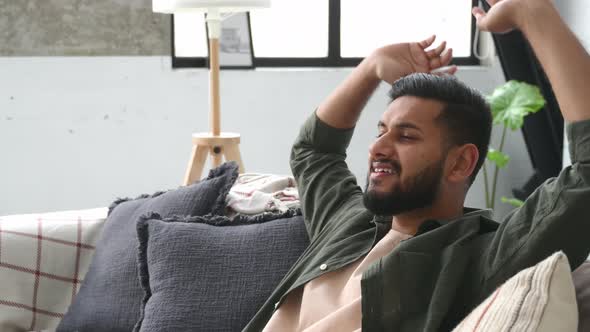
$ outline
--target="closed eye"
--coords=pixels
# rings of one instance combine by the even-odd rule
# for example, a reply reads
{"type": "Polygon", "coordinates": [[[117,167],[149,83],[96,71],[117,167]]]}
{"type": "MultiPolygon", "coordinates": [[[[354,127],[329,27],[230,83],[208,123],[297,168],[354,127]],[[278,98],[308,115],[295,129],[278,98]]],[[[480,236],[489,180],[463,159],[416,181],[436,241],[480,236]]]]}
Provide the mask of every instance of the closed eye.
{"type": "MultiPolygon", "coordinates": [[[[400,139],[408,141],[415,140],[416,140],[416,138],[411,136],[402,135],[401,134],[400,139]]],[[[385,133],[380,133],[375,137],[378,138],[382,137],[385,133]]]]}

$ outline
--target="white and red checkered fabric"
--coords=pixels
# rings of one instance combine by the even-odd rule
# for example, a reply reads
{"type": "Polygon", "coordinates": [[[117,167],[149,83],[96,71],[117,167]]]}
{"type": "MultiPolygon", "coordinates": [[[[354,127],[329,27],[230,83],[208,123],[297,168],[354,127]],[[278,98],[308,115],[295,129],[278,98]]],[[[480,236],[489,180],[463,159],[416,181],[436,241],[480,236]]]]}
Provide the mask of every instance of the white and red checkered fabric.
{"type": "Polygon", "coordinates": [[[75,296],[88,269],[95,248],[95,244],[102,230],[107,213],[107,208],[58,212],[51,213],[5,216],[0,217],[0,331],[19,331],[55,329],[75,296]]]}

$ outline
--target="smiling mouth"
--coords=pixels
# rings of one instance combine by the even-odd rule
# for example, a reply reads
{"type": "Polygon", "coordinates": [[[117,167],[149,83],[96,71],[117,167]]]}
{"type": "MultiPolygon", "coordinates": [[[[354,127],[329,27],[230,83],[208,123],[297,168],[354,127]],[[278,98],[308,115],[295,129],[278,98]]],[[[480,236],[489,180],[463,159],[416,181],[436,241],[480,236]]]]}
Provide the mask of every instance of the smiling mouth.
{"type": "Polygon", "coordinates": [[[389,168],[375,168],[371,170],[370,177],[372,179],[384,178],[396,176],[398,174],[393,169],[389,168]]]}
{"type": "Polygon", "coordinates": [[[389,161],[376,161],[371,163],[370,168],[371,177],[379,177],[390,176],[398,173],[395,168],[393,163],[389,161]]]}

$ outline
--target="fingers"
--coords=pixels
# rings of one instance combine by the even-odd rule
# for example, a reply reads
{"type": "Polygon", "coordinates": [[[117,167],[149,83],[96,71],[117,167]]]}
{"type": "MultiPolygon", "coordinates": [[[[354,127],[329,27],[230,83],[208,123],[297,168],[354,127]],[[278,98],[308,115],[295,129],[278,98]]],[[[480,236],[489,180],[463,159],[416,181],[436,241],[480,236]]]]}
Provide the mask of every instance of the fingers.
{"type": "Polygon", "coordinates": [[[444,53],[440,55],[430,59],[429,63],[431,69],[435,69],[446,66],[451,63],[452,57],[452,52],[453,54],[452,48],[448,48],[444,53]]]}
{"type": "Polygon", "coordinates": [[[453,65],[442,71],[445,75],[455,75],[458,70],[458,67],[455,65],[453,65]]]}
{"type": "Polygon", "coordinates": [[[450,47],[447,51],[440,56],[442,66],[446,66],[447,65],[451,62],[453,53],[453,49],[451,48],[450,47]]]}
{"type": "Polygon", "coordinates": [[[444,41],[436,48],[432,50],[426,52],[428,59],[431,59],[440,56],[440,55],[446,48],[447,43],[444,41]]]}
{"type": "Polygon", "coordinates": [[[476,19],[477,20],[479,21],[481,18],[485,17],[485,12],[482,8],[478,7],[473,7],[472,9],[472,13],[476,19]]]}
{"type": "Polygon", "coordinates": [[[423,49],[425,49],[432,45],[437,36],[433,35],[428,38],[418,43],[423,49]]]}
{"type": "Polygon", "coordinates": [[[445,71],[447,73],[445,74],[451,75],[455,75],[458,70],[458,67],[455,65],[454,65],[449,68],[449,69],[445,71]]]}
{"type": "Polygon", "coordinates": [[[437,71],[433,71],[430,73],[439,76],[455,75],[458,70],[458,67],[455,65],[449,67],[436,70],[437,71]]]}
{"type": "Polygon", "coordinates": [[[495,0],[488,0],[491,6],[488,12],[485,12],[482,8],[476,7],[472,8],[472,14],[476,19],[478,28],[483,31],[489,31],[495,33],[506,33],[520,27],[521,25],[519,12],[523,10],[523,2],[495,0]]]}
{"type": "MultiPolygon", "coordinates": [[[[415,53],[413,56],[416,63],[427,68],[428,71],[434,70],[445,66],[449,65],[452,59],[452,49],[450,48],[447,49],[447,43],[448,42],[444,41],[437,46],[437,47],[433,49],[428,51],[424,50],[420,52],[415,53]]],[[[436,37],[434,35],[418,43],[420,47],[424,49],[430,47],[434,42],[436,37]]]]}

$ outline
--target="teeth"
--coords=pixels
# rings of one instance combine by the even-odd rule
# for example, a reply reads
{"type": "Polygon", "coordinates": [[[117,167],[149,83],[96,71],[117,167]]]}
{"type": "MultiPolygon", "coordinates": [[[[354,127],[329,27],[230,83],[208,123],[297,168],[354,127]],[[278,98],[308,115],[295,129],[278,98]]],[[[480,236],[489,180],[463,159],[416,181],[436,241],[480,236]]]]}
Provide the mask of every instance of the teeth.
{"type": "Polygon", "coordinates": [[[392,170],[391,169],[375,168],[375,172],[380,173],[387,173],[392,174],[392,170]]]}

